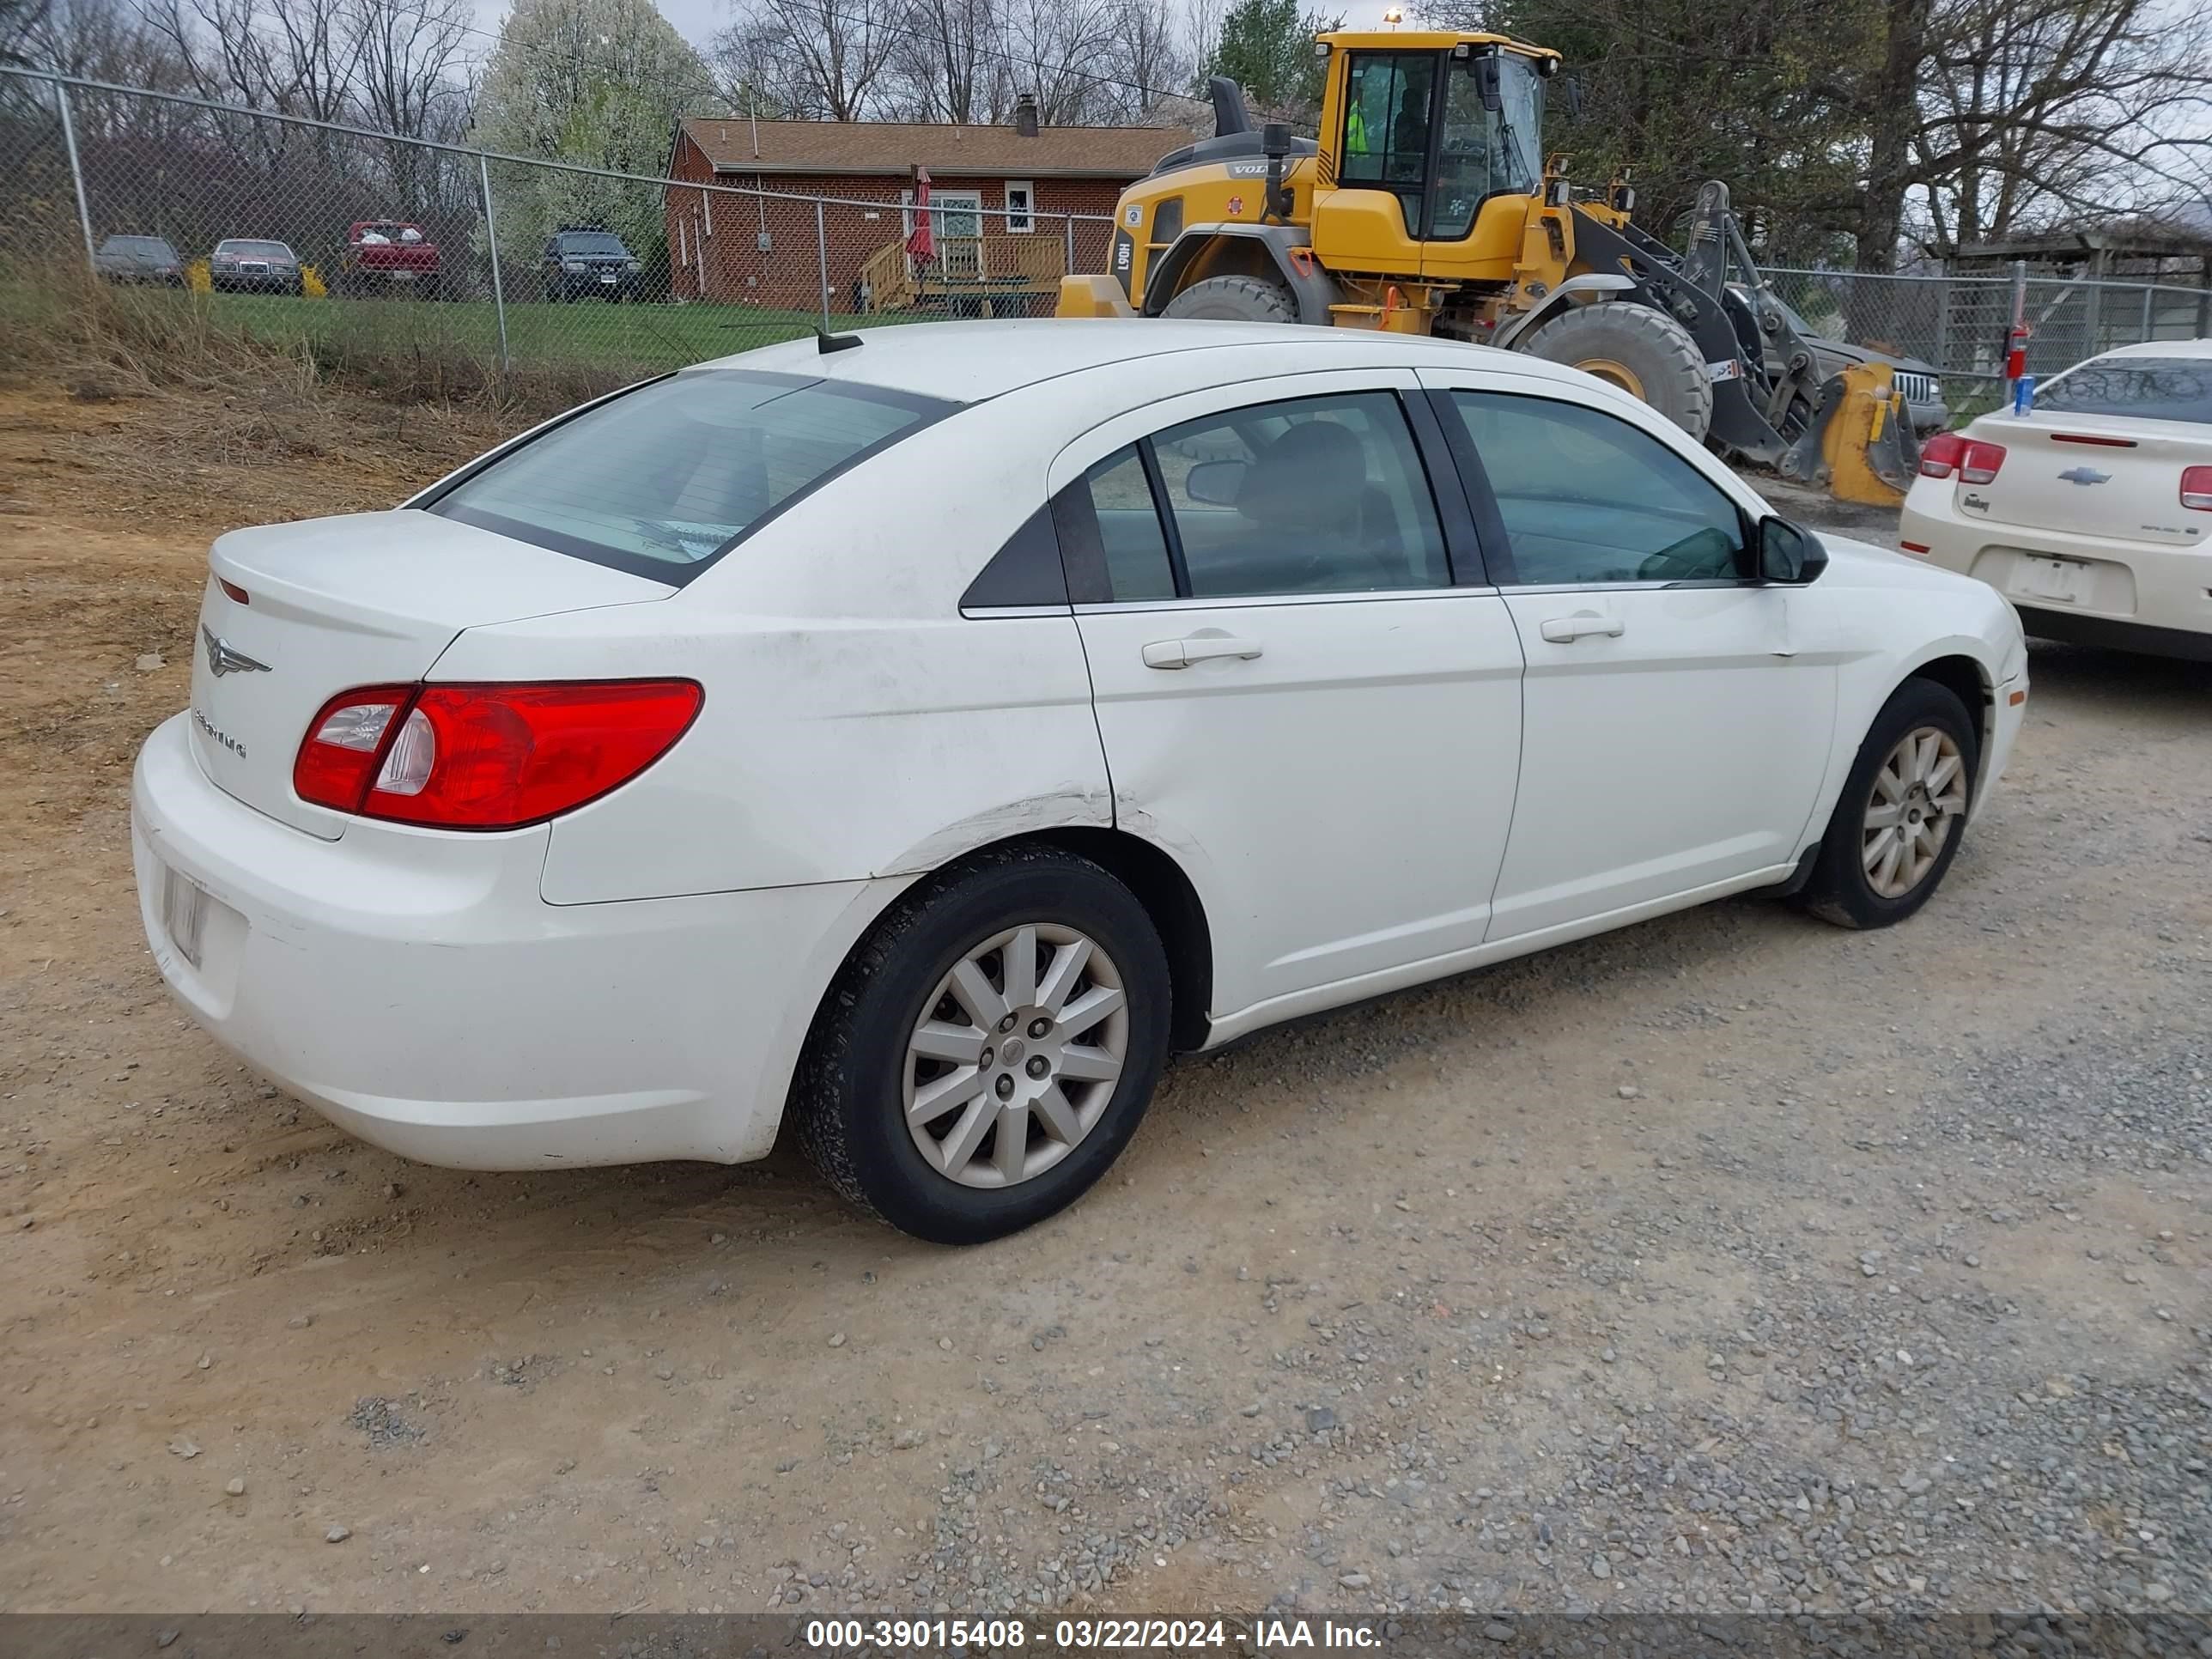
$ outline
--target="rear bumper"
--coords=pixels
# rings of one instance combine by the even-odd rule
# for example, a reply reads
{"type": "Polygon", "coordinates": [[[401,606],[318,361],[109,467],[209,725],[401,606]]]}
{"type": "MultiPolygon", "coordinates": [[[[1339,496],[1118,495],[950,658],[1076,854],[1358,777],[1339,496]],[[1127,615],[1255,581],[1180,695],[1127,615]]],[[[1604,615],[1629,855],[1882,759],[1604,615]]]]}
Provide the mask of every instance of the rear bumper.
{"type": "Polygon", "coordinates": [[[210,782],[190,751],[182,715],[159,726],[142,750],[133,778],[133,854],[143,922],[156,964],[174,995],[228,1049],[362,1139],[422,1162],[487,1170],[680,1159],[733,1163],[764,1155],[773,1144],[795,1060],[821,992],[878,899],[865,882],[577,906],[548,905],[538,893],[547,831],[468,837],[356,823],[339,842],[318,841],[238,802],[210,782]],[[204,889],[199,963],[189,962],[167,930],[162,898],[172,871],[204,889]]]}
{"type": "Polygon", "coordinates": [[[1899,540],[1927,547],[1929,562],[1988,582],[2014,605],[2029,635],[2188,656],[2212,653],[2212,550],[2154,546],[2025,526],[1993,524],[1965,518],[1951,503],[1948,486],[1915,487],[1901,512],[1899,540]],[[2035,587],[2032,561],[2039,557],[2075,561],[2089,567],[2072,599],[2057,598],[2035,587]]]}

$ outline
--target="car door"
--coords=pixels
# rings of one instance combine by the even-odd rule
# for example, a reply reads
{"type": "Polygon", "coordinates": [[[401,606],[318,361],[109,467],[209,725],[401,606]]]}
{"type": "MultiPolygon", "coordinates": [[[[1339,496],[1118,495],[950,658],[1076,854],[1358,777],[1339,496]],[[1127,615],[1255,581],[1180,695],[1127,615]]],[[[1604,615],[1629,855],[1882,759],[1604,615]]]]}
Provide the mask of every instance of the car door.
{"type": "Polygon", "coordinates": [[[1120,822],[1174,852],[1201,887],[1215,950],[1212,1011],[1219,1017],[1479,946],[1509,826],[1520,741],[1521,648],[1502,600],[1485,583],[1466,506],[1435,422],[1409,370],[1304,374],[1174,398],[1093,429],[1054,466],[1055,509],[1120,822]]]}
{"type": "Polygon", "coordinates": [[[1749,577],[1753,508],[1717,466],[1656,416],[1637,420],[1547,380],[1422,369],[1448,432],[1528,663],[1523,690],[1523,757],[1514,823],[1495,897],[1492,941],[1577,925],[1791,864],[1801,850],[1826,769],[1837,694],[1832,661],[1799,659],[1790,641],[1790,607],[1805,598],[1749,577]]]}

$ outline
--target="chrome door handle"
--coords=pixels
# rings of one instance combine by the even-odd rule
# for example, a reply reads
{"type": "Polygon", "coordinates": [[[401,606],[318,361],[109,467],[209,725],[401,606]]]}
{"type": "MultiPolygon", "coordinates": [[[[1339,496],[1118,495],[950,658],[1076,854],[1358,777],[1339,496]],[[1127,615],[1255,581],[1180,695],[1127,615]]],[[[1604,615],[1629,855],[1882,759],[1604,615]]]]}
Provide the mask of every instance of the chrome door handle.
{"type": "Polygon", "coordinates": [[[1141,654],[1146,665],[1159,669],[1181,669],[1200,661],[1228,658],[1252,659],[1262,655],[1262,646],[1258,641],[1226,635],[1202,635],[1176,640],[1151,642],[1143,646],[1141,654]]]}
{"type": "Polygon", "coordinates": [[[1620,637],[1624,634],[1625,625],[1620,619],[1601,617],[1592,613],[1580,613],[1569,617],[1545,620],[1540,625],[1540,634],[1544,641],[1555,643],[1570,643],[1587,636],[1620,637]]]}

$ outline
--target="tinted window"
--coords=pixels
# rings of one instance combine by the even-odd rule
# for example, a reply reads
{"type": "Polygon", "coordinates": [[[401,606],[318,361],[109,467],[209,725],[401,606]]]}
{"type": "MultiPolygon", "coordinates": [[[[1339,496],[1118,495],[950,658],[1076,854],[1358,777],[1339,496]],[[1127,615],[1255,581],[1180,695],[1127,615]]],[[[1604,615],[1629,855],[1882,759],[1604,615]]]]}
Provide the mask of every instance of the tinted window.
{"type": "Polygon", "coordinates": [[[619,239],[611,234],[597,233],[562,234],[556,239],[558,251],[565,254],[627,256],[627,250],[619,239]]]}
{"type": "Polygon", "coordinates": [[[1450,582],[1438,524],[1413,440],[1393,394],[1362,392],[1258,405],[1184,424],[1156,435],[1152,442],[1192,593],[1198,598],[1440,587],[1450,582]]]}
{"type": "Polygon", "coordinates": [[[161,258],[173,258],[173,253],[166,242],[157,238],[132,235],[114,235],[106,239],[101,251],[161,258]]]}
{"type": "Polygon", "coordinates": [[[1743,520],[1731,500],[1687,462],[1655,438],[1611,415],[1545,398],[1457,392],[1452,397],[1490,483],[1510,543],[1510,581],[1522,585],[1704,580],[1736,577],[1742,571],[1743,520]]]}
{"type": "Polygon", "coordinates": [[[432,504],[432,511],[541,546],[670,581],[683,582],[782,504],[847,465],[957,406],[908,394],[790,376],[713,369],[691,371],[644,386],[578,415],[465,479],[432,504]]]}
{"type": "Polygon", "coordinates": [[[219,244],[218,251],[227,252],[249,258],[289,258],[290,251],[286,245],[276,241],[244,240],[229,240],[219,244]]]}
{"type": "Polygon", "coordinates": [[[1112,601],[1123,603],[1175,598],[1176,584],[1164,535],[1138,450],[1132,446],[1091,466],[1076,487],[1079,507],[1086,502],[1095,519],[1097,541],[1105,565],[1108,590],[1112,601]]]}
{"type": "Polygon", "coordinates": [[[2067,373],[2036,395],[2035,408],[2039,411],[2118,416],[2180,422],[2212,422],[2212,358],[2130,356],[2094,360],[2067,373]]]}

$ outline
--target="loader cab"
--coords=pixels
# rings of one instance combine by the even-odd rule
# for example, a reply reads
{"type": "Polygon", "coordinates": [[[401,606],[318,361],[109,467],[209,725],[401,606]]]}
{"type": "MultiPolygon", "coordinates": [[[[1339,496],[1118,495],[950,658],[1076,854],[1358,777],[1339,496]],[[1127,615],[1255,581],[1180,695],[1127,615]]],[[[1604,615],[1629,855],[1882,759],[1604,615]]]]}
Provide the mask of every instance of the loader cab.
{"type": "Polygon", "coordinates": [[[1427,33],[1324,35],[1319,47],[1330,55],[1321,126],[1323,162],[1314,207],[1313,241],[1324,265],[1344,271],[1429,275],[1431,266],[1455,280],[1505,279],[1513,270],[1530,200],[1541,191],[1540,135],[1544,82],[1559,59],[1494,37],[1427,33]]]}

